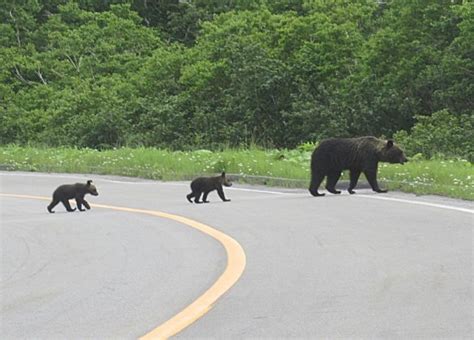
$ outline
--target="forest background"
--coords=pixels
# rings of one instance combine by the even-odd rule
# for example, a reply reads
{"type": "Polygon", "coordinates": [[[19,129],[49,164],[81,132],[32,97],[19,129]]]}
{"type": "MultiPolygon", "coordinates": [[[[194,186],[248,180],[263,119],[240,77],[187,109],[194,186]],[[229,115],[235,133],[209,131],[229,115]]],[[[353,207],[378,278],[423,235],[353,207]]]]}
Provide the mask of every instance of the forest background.
{"type": "Polygon", "coordinates": [[[438,155],[473,160],[474,43],[474,4],[470,1],[286,0],[167,0],[163,1],[131,0],[24,0],[12,1],[0,0],[0,144],[86,147],[99,149],[147,146],[177,150],[240,148],[254,145],[266,148],[293,148],[306,142],[315,142],[327,137],[348,137],[364,135],[395,137],[411,155],[420,153],[427,158],[438,155]]]}

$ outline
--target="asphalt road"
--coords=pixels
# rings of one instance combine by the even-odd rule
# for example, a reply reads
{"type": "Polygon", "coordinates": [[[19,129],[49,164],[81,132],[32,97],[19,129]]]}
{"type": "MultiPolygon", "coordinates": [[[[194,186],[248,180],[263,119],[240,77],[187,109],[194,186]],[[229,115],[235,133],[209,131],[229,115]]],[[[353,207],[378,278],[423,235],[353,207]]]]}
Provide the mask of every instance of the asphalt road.
{"type": "MultiPolygon", "coordinates": [[[[315,198],[304,190],[287,190],[237,185],[224,191],[231,202],[222,203],[215,192],[209,195],[211,203],[198,205],[187,203],[185,196],[189,191],[189,184],[181,182],[161,182],[92,175],[68,175],[0,172],[0,194],[50,196],[57,185],[92,179],[99,190],[99,197],[85,196],[89,203],[160,211],[187,217],[218,229],[238,242],[245,252],[246,264],[243,274],[233,287],[223,295],[205,315],[176,335],[177,338],[213,338],[218,339],[273,338],[473,338],[473,203],[436,197],[420,197],[399,193],[376,194],[360,189],[356,195],[341,194],[315,198]]],[[[0,339],[103,339],[136,338],[144,335],[182,310],[210,287],[220,276],[227,264],[226,252],[220,243],[199,231],[173,220],[136,213],[95,207],[86,212],[66,213],[62,205],[57,205],[55,214],[48,214],[45,200],[0,195],[1,239],[1,326],[0,339]]]]}

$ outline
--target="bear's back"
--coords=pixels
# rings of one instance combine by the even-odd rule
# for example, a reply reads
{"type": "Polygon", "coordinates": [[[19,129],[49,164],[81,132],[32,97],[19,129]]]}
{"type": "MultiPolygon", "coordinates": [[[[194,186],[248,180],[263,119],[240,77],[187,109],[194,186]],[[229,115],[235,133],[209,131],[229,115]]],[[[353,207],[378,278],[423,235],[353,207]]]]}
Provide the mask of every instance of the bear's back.
{"type": "Polygon", "coordinates": [[[377,149],[380,144],[380,140],[372,136],[364,136],[366,137],[346,138],[332,138],[324,140],[319,145],[314,151],[312,157],[312,166],[320,168],[341,170],[353,168],[360,168],[365,167],[365,163],[370,162],[376,157],[377,149]]]}
{"type": "Polygon", "coordinates": [[[194,191],[208,191],[213,190],[218,188],[221,182],[221,177],[219,176],[217,177],[199,177],[192,181],[191,185],[191,189],[194,191]]]}
{"type": "Polygon", "coordinates": [[[76,197],[76,195],[80,193],[85,192],[85,185],[81,183],[76,183],[74,184],[67,184],[61,185],[54,191],[53,196],[53,197],[61,199],[71,199],[75,197],[76,197]]]}

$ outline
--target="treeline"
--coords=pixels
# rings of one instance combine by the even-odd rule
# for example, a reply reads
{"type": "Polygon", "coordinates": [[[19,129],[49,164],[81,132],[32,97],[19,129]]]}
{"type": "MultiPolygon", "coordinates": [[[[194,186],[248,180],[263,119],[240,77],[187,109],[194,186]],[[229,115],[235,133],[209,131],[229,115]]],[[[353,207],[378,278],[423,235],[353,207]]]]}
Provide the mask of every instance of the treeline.
{"type": "Polygon", "coordinates": [[[162,1],[132,0],[20,0],[14,1],[0,0],[0,115],[0,143],[36,144],[104,148],[123,146],[154,146],[174,149],[211,148],[257,145],[268,147],[289,147],[331,136],[384,135],[389,137],[402,130],[409,132],[416,122],[433,124],[443,131],[436,115],[459,123],[456,128],[465,144],[460,151],[473,147],[465,140],[472,131],[474,88],[474,6],[472,2],[459,0],[434,1],[316,0],[166,0],[162,1]]]}

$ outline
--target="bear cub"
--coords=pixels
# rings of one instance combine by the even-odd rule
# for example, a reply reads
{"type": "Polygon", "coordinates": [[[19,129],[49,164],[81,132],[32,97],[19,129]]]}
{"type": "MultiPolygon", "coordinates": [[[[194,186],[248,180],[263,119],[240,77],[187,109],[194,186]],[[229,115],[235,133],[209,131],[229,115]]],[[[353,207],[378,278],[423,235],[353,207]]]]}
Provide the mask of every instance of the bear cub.
{"type": "Polygon", "coordinates": [[[53,208],[60,202],[63,204],[68,212],[72,212],[76,210],[76,208],[71,208],[69,203],[69,199],[76,199],[77,208],[81,211],[85,211],[86,210],[81,208],[83,204],[85,208],[90,209],[90,205],[88,203],[84,198],[85,194],[90,194],[94,196],[99,196],[96,187],[92,184],[92,180],[88,180],[86,184],[82,183],[60,185],[53,193],[52,201],[47,208],[50,213],[54,213],[53,208]]]}
{"type": "Polygon", "coordinates": [[[229,187],[233,185],[226,176],[224,171],[220,176],[212,177],[201,177],[194,179],[191,183],[191,188],[192,192],[186,196],[189,202],[193,203],[192,199],[193,197],[195,203],[208,203],[207,197],[210,192],[214,190],[217,190],[219,197],[225,202],[231,201],[230,199],[226,199],[225,194],[224,196],[223,186],[229,187]],[[202,202],[200,200],[201,194],[203,194],[203,198],[202,202]]]}
{"type": "Polygon", "coordinates": [[[380,188],[377,181],[377,171],[379,162],[397,163],[402,164],[408,161],[402,149],[395,145],[393,140],[384,140],[369,136],[356,138],[335,138],[323,140],[317,148],[313,152],[311,160],[311,183],[309,189],[310,193],[314,196],[321,196],[325,195],[318,192],[318,188],[325,177],[327,177],[326,184],[326,189],[333,194],[340,194],[340,191],[336,190],[335,186],[340,177],[342,170],[350,170],[350,183],[348,191],[351,195],[355,193],[354,188],[356,187],[360,174],[364,173],[373,191],[380,193],[388,192],[380,188]]]}

